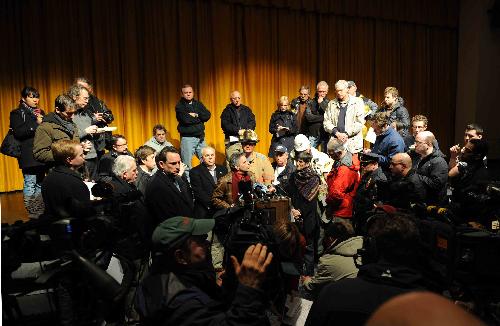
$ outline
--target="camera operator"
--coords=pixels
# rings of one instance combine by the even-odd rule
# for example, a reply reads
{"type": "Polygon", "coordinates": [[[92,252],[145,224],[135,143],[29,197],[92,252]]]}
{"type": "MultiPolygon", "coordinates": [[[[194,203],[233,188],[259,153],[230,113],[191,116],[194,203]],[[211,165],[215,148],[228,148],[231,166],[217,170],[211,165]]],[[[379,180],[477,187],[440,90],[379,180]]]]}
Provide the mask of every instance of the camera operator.
{"type": "Polygon", "coordinates": [[[236,293],[232,302],[227,304],[223,303],[221,289],[216,282],[216,276],[212,266],[207,235],[214,226],[214,219],[194,219],[186,217],[173,217],[162,222],[155,230],[152,237],[154,245],[160,253],[155,256],[150,274],[141,282],[136,297],[136,306],[143,318],[146,325],[268,325],[269,322],[265,314],[266,304],[266,298],[260,286],[265,277],[265,273],[273,258],[272,253],[267,253],[267,247],[260,244],[248,246],[241,264],[233,255],[231,258],[239,283],[236,293]]]}
{"type": "Polygon", "coordinates": [[[484,193],[486,183],[490,180],[488,170],[484,165],[483,159],[488,153],[488,144],[486,140],[482,139],[471,138],[463,147],[459,156],[457,165],[452,168],[448,173],[450,185],[452,188],[452,202],[456,207],[462,217],[469,218],[472,216],[477,216],[482,209],[484,205],[475,195],[484,193]]]}
{"type": "Polygon", "coordinates": [[[82,146],[78,141],[64,139],[56,142],[51,145],[52,152],[56,166],[47,176],[42,184],[42,194],[45,206],[45,215],[56,219],[71,217],[88,217],[95,213],[90,201],[90,191],[83,181],[81,174],[77,171],[85,162],[85,157],[82,146]]]}
{"type": "Polygon", "coordinates": [[[348,278],[326,285],[319,295],[318,299],[314,302],[307,318],[306,325],[364,325],[368,317],[381,305],[392,297],[399,294],[425,288],[424,277],[416,270],[419,236],[419,232],[417,227],[410,217],[399,214],[390,215],[385,213],[373,217],[368,226],[368,237],[364,238],[361,258],[363,263],[356,278],[348,278]]]}

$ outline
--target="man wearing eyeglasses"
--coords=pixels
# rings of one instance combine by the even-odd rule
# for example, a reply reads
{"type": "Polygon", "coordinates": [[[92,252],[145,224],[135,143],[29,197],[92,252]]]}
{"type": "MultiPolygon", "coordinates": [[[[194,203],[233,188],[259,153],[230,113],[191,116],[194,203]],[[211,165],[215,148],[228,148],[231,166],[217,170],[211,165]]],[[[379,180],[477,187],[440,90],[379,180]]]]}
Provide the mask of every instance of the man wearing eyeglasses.
{"type": "Polygon", "coordinates": [[[98,179],[106,179],[108,182],[113,175],[112,168],[115,160],[118,156],[122,155],[126,155],[133,156],[128,150],[128,143],[126,138],[122,135],[118,134],[114,134],[112,137],[112,147],[110,151],[102,156],[99,162],[98,169],[98,179]]]}
{"type": "Polygon", "coordinates": [[[153,224],[156,225],[169,218],[176,216],[194,217],[194,202],[190,185],[184,174],[187,165],[182,163],[180,155],[176,148],[172,147],[166,147],[157,154],[155,159],[158,169],[148,185],[145,194],[145,202],[153,219],[153,224]]]}

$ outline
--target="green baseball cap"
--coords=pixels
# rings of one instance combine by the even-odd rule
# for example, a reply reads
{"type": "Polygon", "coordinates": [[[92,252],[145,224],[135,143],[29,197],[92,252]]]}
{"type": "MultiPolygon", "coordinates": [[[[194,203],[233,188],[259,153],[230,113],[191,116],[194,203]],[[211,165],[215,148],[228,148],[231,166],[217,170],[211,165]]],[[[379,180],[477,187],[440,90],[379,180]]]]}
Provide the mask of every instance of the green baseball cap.
{"type": "Polygon", "coordinates": [[[163,249],[167,249],[173,248],[180,244],[180,240],[191,235],[202,235],[206,234],[212,230],[215,224],[215,219],[195,219],[187,217],[178,216],[176,217],[169,218],[158,225],[154,231],[152,237],[152,241],[154,245],[163,249]]]}

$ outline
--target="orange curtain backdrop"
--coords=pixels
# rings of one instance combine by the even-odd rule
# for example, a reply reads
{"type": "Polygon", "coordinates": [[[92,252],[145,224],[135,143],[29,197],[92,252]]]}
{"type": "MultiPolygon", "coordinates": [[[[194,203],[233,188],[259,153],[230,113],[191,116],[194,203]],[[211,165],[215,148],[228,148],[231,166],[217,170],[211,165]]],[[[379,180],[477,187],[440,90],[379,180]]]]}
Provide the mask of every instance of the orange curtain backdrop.
{"type": "MultiPolygon", "coordinates": [[[[244,103],[252,108],[257,118],[257,132],[261,140],[256,150],[267,154],[271,136],[268,131],[269,119],[281,95],[296,97],[300,85],[307,84],[313,88],[320,79],[330,83],[330,98],[334,97],[334,82],[339,79],[354,79],[362,93],[380,104],[385,86],[396,86],[404,98],[411,115],[422,113],[430,117],[430,125],[444,149],[452,142],[454,118],[457,48],[457,5],[452,1],[337,1],[266,1],[262,0],[232,1],[91,0],[87,1],[46,0],[3,0],[0,5],[0,23],[2,39],[0,74],[0,132],[3,137],[8,129],[9,111],[18,105],[20,89],[27,84],[40,90],[42,108],[49,112],[53,110],[53,101],[58,94],[65,92],[75,77],[84,76],[92,80],[96,94],[113,110],[116,119],[113,125],[128,138],[130,150],[134,150],[149,138],[154,124],[161,123],[167,127],[169,140],[176,146],[180,144],[174,108],[180,96],[180,86],[186,83],[192,84],[197,96],[213,114],[206,126],[206,141],[219,152],[218,162],[223,160],[224,147],[219,115],[229,101],[230,90],[239,89],[244,103]]],[[[22,176],[15,159],[0,155],[0,192],[22,189],[22,176]]]]}

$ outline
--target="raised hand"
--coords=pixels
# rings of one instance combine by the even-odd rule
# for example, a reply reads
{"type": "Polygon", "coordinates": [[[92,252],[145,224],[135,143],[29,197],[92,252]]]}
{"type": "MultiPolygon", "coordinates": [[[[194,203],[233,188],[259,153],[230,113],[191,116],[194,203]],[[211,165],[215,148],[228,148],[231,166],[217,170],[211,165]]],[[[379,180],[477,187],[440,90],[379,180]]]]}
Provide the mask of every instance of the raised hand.
{"type": "Polygon", "coordinates": [[[258,288],[264,279],[266,270],[272,261],[273,255],[272,253],[267,253],[267,246],[264,246],[258,242],[258,244],[249,246],[245,253],[241,266],[235,256],[231,256],[231,260],[236,274],[240,283],[246,286],[254,288],[258,288]]]}

